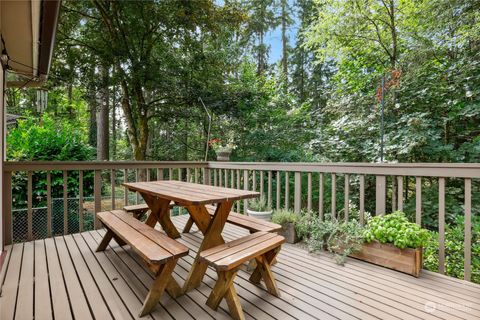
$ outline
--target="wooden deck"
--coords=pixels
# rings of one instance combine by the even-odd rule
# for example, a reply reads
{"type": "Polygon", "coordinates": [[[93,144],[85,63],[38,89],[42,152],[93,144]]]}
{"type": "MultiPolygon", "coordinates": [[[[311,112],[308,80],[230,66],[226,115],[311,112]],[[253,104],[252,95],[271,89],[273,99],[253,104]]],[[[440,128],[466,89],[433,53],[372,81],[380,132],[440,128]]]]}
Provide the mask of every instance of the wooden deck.
{"type": "MultiPolygon", "coordinates": [[[[241,270],[234,281],[247,319],[459,319],[480,319],[480,286],[425,271],[419,279],[352,259],[348,260],[345,267],[337,266],[327,254],[311,255],[298,246],[285,245],[278,258],[278,262],[273,268],[282,297],[278,298],[269,295],[263,287],[255,286],[248,282],[248,273],[241,270]]],[[[104,252],[94,253],[104,231],[100,230],[18,244],[8,247],[7,260],[0,276],[3,285],[0,300],[0,319],[129,319],[136,318],[153,278],[140,261],[128,248],[120,248],[115,244],[104,252]]],[[[204,304],[217,276],[210,268],[201,287],[175,300],[165,295],[153,314],[141,319],[229,319],[224,301],[218,312],[213,311],[204,304]]],[[[194,226],[192,233],[183,235],[180,241],[191,249],[189,256],[182,258],[175,270],[175,278],[183,284],[202,236],[194,226]]],[[[229,240],[245,235],[246,231],[228,224],[223,236],[229,240]]],[[[187,216],[174,217],[174,221],[180,231],[186,221],[187,216]]]]}

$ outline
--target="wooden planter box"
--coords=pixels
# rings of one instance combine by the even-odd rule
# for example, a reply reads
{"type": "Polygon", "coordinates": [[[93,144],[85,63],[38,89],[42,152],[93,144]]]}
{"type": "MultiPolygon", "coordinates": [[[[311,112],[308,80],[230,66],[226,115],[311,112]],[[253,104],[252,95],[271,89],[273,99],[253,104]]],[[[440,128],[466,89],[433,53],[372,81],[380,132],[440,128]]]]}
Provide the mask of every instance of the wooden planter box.
{"type": "Polygon", "coordinates": [[[383,244],[377,241],[366,244],[364,244],[362,250],[349,256],[351,257],[365,261],[388,268],[392,269],[418,277],[422,267],[422,248],[413,249],[411,248],[400,249],[391,244],[383,244]]]}

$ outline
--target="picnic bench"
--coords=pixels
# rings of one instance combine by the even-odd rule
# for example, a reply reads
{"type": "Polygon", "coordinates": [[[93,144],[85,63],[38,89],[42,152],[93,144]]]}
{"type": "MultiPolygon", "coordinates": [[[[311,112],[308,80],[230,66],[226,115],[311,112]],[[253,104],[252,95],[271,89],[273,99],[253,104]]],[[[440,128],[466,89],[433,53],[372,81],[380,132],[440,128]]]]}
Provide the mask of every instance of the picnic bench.
{"type": "Polygon", "coordinates": [[[225,243],[221,233],[226,223],[232,208],[234,201],[258,197],[260,193],[253,191],[233,189],[198,184],[172,180],[162,180],[158,181],[127,183],[122,184],[131,191],[139,192],[147,204],[151,211],[145,223],[153,228],[158,221],[167,235],[172,238],[178,238],[180,235],[170,219],[169,206],[172,200],[175,204],[186,208],[191,218],[203,235],[203,239],[198,252],[187,277],[183,288],[184,292],[191,290],[199,286],[204,276],[208,266],[204,261],[200,261],[199,256],[200,252],[218,245],[225,243]],[[208,212],[206,205],[216,204],[215,211],[213,216],[208,212]]]}
{"type": "MultiPolygon", "coordinates": [[[[227,222],[229,223],[243,228],[249,230],[250,233],[261,232],[277,232],[281,230],[283,226],[268,221],[262,220],[245,215],[232,211],[228,214],[227,222]]],[[[191,228],[193,224],[193,220],[190,216],[182,232],[185,233],[189,233],[191,228]]],[[[216,207],[212,205],[205,205],[206,209],[212,217],[215,213],[216,207]]]]}
{"type": "Polygon", "coordinates": [[[103,223],[107,231],[99,245],[96,251],[104,251],[113,237],[121,245],[127,244],[143,259],[147,266],[155,275],[155,279],[151,287],[140,311],[139,316],[141,317],[149,313],[153,309],[160,299],[165,290],[174,298],[182,294],[182,289],[171,275],[179,258],[188,255],[189,249],[184,245],[172,239],[138,220],[122,210],[113,210],[97,213],[98,219],[103,223]]]}
{"type": "Polygon", "coordinates": [[[285,241],[285,238],[277,234],[266,232],[257,232],[227,243],[222,244],[209,249],[205,250],[200,253],[200,260],[205,262],[216,269],[218,276],[217,282],[207,300],[207,305],[216,311],[222,299],[225,298],[232,318],[239,320],[245,319],[240,302],[233,284],[237,272],[238,266],[251,259],[255,259],[257,263],[256,268],[250,277],[250,281],[254,283],[259,283],[263,279],[269,293],[279,298],[280,294],[273,275],[271,271],[271,266],[282,245],[285,241]]]}

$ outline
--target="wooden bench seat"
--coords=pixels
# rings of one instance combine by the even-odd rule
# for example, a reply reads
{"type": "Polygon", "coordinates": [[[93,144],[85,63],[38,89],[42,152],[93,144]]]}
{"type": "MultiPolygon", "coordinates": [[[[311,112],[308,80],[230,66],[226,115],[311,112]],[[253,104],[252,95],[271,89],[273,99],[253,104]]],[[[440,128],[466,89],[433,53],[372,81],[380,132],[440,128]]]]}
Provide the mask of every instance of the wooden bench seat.
{"type": "MultiPolygon", "coordinates": [[[[261,232],[277,232],[283,229],[281,225],[259,219],[231,211],[227,219],[227,222],[232,224],[246,229],[250,231],[250,233],[261,232]]],[[[193,220],[190,218],[184,228],[183,233],[188,233],[193,225],[193,220]]],[[[211,205],[206,205],[206,209],[211,216],[215,215],[216,207],[211,205]]]]}
{"type": "Polygon", "coordinates": [[[251,259],[255,259],[257,263],[256,268],[250,277],[250,281],[257,284],[263,279],[269,293],[279,298],[280,294],[273,275],[271,271],[271,266],[282,245],[285,241],[285,238],[277,234],[266,232],[257,232],[224,244],[200,252],[199,260],[208,264],[216,269],[218,276],[217,281],[208,299],[206,304],[213,309],[217,309],[222,299],[226,299],[232,318],[237,319],[244,319],[244,315],[236,292],[233,283],[238,267],[245,262],[251,259]]]}
{"type": "Polygon", "coordinates": [[[136,219],[123,210],[114,210],[97,213],[98,219],[103,223],[107,230],[106,234],[97,248],[97,251],[104,251],[113,237],[120,245],[127,244],[143,259],[149,268],[155,275],[155,280],[147,296],[140,312],[140,317],[148,314],[156,305],[165,290],[173,297],[179,296],[182,292],[181,288],[172,276],[172,273],[178,259],[188,254],[189,249],[184,245],[170,238],[159,231],[152,228],[136,219]]]}

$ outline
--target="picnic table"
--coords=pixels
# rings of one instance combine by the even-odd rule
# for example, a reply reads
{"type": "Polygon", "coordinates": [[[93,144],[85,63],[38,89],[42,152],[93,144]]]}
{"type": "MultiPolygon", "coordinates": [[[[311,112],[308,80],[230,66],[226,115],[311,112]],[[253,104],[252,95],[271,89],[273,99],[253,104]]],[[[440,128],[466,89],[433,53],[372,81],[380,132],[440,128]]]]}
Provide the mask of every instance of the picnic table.
{"type": "Polygon", "coordinates": [[[157,221],[169,237],[174,239],[180,237],[180,234],[170,219],[170,203],[173,201],[178,205],[186,208],[192,219],[204,236],[196,257],[183,288],[184,293],[185,292],[198,287],[201,283],[208,266],[206,262],[200,260],[200,252],[205,250],[226,243],[221,234],[227,221],[228,216],[235,201],[243,199],[258,197],[260,194],[254,191],[242,190],[211,186],[172,180],[128,183],[122,184],[130,190],[138,192],[143,198],[150,209],[151,213],[145,223],[151,227],[155,227],[157,221]],[[215,213],[212,218],[205,205],[217,204],[215,213]]]}

